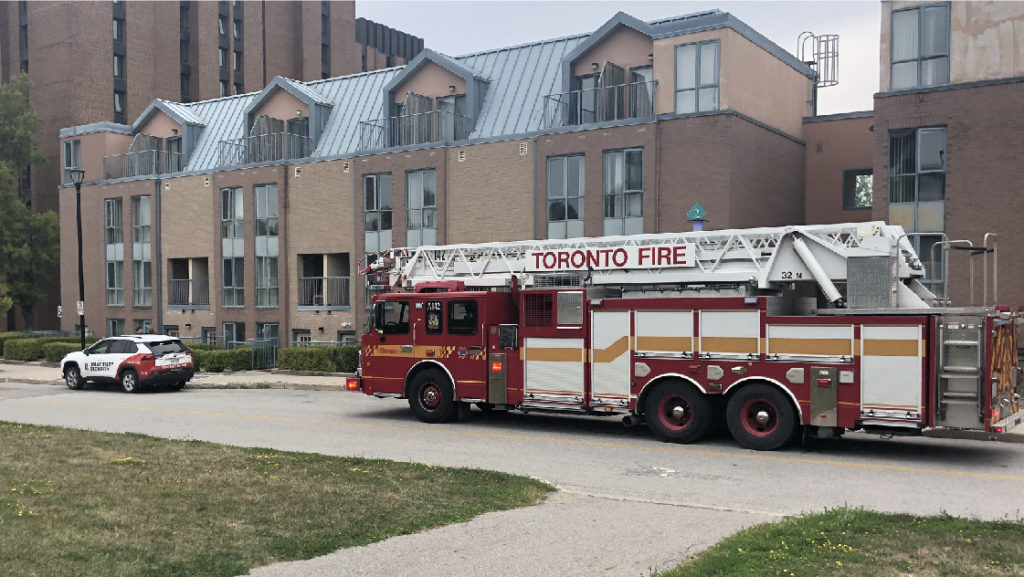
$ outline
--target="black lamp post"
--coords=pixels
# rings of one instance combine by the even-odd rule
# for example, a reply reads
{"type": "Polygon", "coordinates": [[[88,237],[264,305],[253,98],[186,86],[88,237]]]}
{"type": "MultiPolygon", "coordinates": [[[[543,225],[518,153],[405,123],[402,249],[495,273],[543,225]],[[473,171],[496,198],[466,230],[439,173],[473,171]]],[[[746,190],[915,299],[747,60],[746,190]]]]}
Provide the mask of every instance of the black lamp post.
{"type": "Polygon", "coordinates": [[[82,304],[78,307],[80,340],[82,349],[85,350],[85,328],[84,305],[84,284],[83,261],[82,230],[81,195],[81,185],[84,179],[85,170],[76,167],[69,170],[70,178],[75,186],[76,194],[77,234],[79,302],[82,304]]]}

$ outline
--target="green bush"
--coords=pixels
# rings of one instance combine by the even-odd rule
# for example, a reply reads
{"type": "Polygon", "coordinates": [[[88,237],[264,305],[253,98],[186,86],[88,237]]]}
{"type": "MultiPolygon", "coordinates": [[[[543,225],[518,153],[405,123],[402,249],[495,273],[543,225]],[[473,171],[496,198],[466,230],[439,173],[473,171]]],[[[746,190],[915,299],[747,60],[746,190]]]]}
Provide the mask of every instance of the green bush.
{"type": "Polygon", "coordinates": [[[336,348],[338,352],[336,363],[336,370],[339,372],[353,373],[358,369],[360,345],[343,345],[336,348]]]}
{"type": "Polygon", "coordinates": [[[36,332],[13,331],[9,332],[0,332],[0,355],[2,355],[4,349],[4,345],[7,340],[14,339],[33,338],[40,337],[42,333],[36,332]]]}
{"type": "Polygon", "coordinates": [[[46,361],[58,363],[69,353],[81,350],[80,343],[58,342],[53,342],[42,345],[43,354],[46,361]]]}
{"type": "Polygon", "coordinates": [[[305,371],[332,372],[336,369],[333,357],[333,347],[290,347],[279,349],[277,362],[278,368],[288,370],[305,371]]]}
{"type": "Polygon", "coordinates": [[[232,349],[212,349],[208,350],[198,349],[193,349],[193,363],[196,371],[221,372],[226,370],[237,371],[250,370],[252,366],[252,348],[248,346],[237,346],[232,349]]]}
{"type": "Polygon", "coordinates": [[[34,361],[43,358],[43,352],[42,347],[43,343],[41,338],[15,338],[4,341],[4,358],[9,360],[34,361]]]}
{"type": "Polygon", "coordinates": [[[216,350],[222,348],[217,345],[213,343],[185,343],[187,347],[194,351],[199,350],[205,351],[216,350]]]}

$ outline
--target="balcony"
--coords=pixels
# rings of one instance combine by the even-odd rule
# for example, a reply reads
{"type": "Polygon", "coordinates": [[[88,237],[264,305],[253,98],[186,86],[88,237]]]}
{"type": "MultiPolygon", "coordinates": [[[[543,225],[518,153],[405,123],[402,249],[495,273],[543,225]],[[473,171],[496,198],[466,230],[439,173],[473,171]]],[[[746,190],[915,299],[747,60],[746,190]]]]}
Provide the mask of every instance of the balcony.
{"type": "Polygon", "coordinates": [[[278,161],[305,158],[311,156],[314,146],[312,139],[303,135],[284,132],[264,134],[219,142],[219,166],[228,166],[278,161]]]}
{"type": "Polygon", "coordinates": [[[172,307],[189,308],[209,308],[209,279],[168,279],[168,305],[172,307]]]}
{"type": "Polygon", "coordinates": [[[346,308],[350,306],[349,288],[350,282],[350,277],[299,277],[299,307],[320,308],[346,308]]]}
{"type": "Polygon", "coordinates": [[[185,161],[180,152],[173,152],[150,150],[102,157],[103,180],[105,180],[179,172],[183,169],[185,161]]]}
{"type": "Polygon", "coordinates": [[[558,127],[636,118],[654,117],[654,108],[656,80],[640,82],[559,93],[545,96],[543,102],[542,128],[546,129],[558,127]]]}
{"type": "Polygon", "coordinates": [[[458,141],[467,139],[472,129],[471,119],[464,115],[449,111],[432,111],[421,113],[359,122],[360,135],[359,150],[370,150],[429,143],[458,141]]]}

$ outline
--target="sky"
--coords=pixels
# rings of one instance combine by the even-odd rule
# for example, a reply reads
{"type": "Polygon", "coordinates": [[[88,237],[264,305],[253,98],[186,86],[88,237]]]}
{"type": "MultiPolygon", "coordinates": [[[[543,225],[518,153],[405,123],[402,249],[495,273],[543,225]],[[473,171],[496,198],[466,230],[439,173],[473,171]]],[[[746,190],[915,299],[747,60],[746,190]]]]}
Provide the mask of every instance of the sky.
{"type": "Polygon", "coordinates": [[[594,31],[620,10],[645,21],[714,9],[729,12],[789,52],[796,54],[798,38],[802,32],[839,35],[838,85],[819,90],[819,114],[832,114],[872,109],[872,95],[878,91],[879,71],[880,2],[876,0],[841,1],[707,1],[701,0],[671,1],[496,1],[362,0],[356,3],[356,15],[423,38],[425,47],[453,56],[594,31]]]}

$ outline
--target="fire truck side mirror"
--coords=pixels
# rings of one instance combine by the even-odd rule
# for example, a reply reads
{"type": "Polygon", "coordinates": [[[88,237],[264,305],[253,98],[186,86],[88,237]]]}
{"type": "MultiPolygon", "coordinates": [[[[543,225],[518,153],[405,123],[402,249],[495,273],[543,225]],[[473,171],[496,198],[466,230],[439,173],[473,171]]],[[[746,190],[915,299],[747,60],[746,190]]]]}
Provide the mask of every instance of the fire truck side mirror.
{"type": "Polygon", "coordinates": [[[502,349],[517,349],[517,325],[513,324],[503,324],[499,325],[498,336],[498,347],[502,349]]]}

